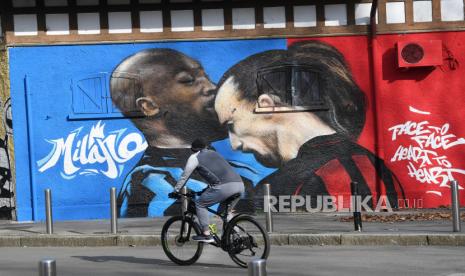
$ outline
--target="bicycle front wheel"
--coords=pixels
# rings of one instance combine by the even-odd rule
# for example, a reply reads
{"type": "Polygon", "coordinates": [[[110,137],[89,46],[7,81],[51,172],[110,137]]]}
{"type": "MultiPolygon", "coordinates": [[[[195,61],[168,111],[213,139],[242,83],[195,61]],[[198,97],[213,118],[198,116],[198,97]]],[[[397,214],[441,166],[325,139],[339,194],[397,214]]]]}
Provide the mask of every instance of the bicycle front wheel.
{"type": "Polygon", "coordinates": [[[270,246],[269,237],[267,233],[258,221],[256,221],[252,216],[242,215],[235,218],[229,222],[225,233],[228,249],[228,253],[233,261],[240,266],[246,268],[249,261],[256,258],[265,259],[268,257],[270,250],[270,246]]]}
{"type": "Polygon", "coordinates": [[[181,265],[190,265],[196,262],[199,258],[203,250],[203,243],[197,242],[192,240],[191,237],[195,235],[199,235],[201,231],[198,225],[189,218],[184,218],[181,216],[175,216],[166,221],[162,229],[161,240],[163,249],[168,258],[175,263],[181,265]]]}

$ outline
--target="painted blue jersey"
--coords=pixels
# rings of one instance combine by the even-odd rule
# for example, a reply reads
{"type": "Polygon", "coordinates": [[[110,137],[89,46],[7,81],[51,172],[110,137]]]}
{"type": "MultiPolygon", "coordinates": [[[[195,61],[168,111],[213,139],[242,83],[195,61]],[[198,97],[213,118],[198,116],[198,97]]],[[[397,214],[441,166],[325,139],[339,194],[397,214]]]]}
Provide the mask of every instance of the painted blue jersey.
{"type": "MultiPolygon", "coordinates": [[[[126,177],[123,184],[118,197],[118,203],[119,213],[121,217],[142,217],[147,216],[152,217],[156,216],[171,215],[179,213],[179,205],[175,204],[175,200],[168,198],[168,194],[174,190],[174,186],[181,176],[186,162],[189,157],[192,153],[190,149],[186,148],[182,149],[178,148],[172,149],[149,147],[139,162],[126,177]]],[[[253,187],[265,177],[276,170],[262,166],[257,162],[252,154],[245,154],[241,152],[232,150],[228,139],[212,142],[212,147],[228,161],[234,169],[243,179],[246,186],[245,199],[242,204],[243,208],[250,210],[250,205],[253,205],[253,187]]],[[[196,191],[204,189],[207,185],[203,179],[198,174],[194,172],[186,184],[189,189],[196,191]]],[[[237,209],[241,210],[241,204],[238,204],[237,209]]]]}

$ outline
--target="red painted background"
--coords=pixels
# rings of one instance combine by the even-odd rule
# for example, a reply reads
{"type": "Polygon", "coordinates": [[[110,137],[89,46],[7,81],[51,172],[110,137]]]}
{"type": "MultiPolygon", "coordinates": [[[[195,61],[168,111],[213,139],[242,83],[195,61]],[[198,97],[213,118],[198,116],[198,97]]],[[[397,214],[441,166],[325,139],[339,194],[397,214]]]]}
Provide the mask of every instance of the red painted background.
{"type": "MultiPolygon", "coordinates": [[[[381,157],[399,180],[403,187],[410,206],[415,207],[431,208],[450,205],[450,189],[447,183],[450,178],[456,179],[465,188],[465,139],[462,143],[460,138],[465,137],[465,57],[465,32],[439,32],[419,34],[378,35],[373,42],[375,51],[371,51],[368,36],[311,38],[333,45],[344,55],[359,86],[367,95],[368,103],[366,124],[358,142],[381,157]],[[443,50],[443,65],[432,68],[425,67],[406,69],[398,68],[397,63],[396,42],[401,41],[433,40],[442,40],[443,50]],[[393,131],[389,128],[409,122],[423,123],[417,133],[413,133],[415,128],[410,128],[411,132],[398,136],[393,141],[393,131]],[[411,155],[409,159],[391,161],[401,145],[404,148],[415,147],[419,154],[411,155]],[[419,156],[425,156],[426,150],[428,158],[414,159],[419,156]],[[432,139],[435,143],[428,145],[428,139],[432,139]],[[408,168],[410,162],[413,166],[415,170],[408,168]],[[442,132],[435,127],[444,127],[442,132]],[[422,149],[417,141],[423,143],[422,149]],[[448,170],[453,170],[449,175],[448,170]]],[[[465,192],[462,188],[460,194],[462,205],[465,204],[465,192]]],[[[296,40],[289,39],[289,45],[296,40]]]]}

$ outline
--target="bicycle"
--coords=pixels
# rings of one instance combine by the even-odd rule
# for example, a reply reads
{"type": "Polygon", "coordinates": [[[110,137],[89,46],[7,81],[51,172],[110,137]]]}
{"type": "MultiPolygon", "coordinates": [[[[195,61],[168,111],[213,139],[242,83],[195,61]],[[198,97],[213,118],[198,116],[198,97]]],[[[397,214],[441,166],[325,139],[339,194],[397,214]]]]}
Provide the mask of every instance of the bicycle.
{"type": "MultiPolygon", "coordinates": [[[[221,203],[224,208],[220,208],[218,212],[208,207],[208,211],[220,217],[223,222],[222,235],[218,235],[210,224],[210,228],[214,241],[211,245],[218,247],[227,252],[232,260],[241,267],[246,268],[249,261],[253,258],[258,257],[265,260],[268,257],[270,250],[269,236],[260,223],[250,216],[245,214],[239,214],[235,216],[228,222],[227,218],[232,202],[239,199],[240,194],[235,194],[221,203]]],[[[161,240],[163,249],[168,258],[175,263],[181,265],[190,265],[195,263],[201,256],[205,243],[191,240],[192,229],[196,235],[201,234],[201,228],[194,218],[196,211],[194,200],[196,196],[201,194],[201,192],[189,192],[185,194],[178,194],[177,200],[183,197],[188,201],[187,210],[183,210],[182,215],[172,217],[166,221],[162,229],[161,240]]]]}

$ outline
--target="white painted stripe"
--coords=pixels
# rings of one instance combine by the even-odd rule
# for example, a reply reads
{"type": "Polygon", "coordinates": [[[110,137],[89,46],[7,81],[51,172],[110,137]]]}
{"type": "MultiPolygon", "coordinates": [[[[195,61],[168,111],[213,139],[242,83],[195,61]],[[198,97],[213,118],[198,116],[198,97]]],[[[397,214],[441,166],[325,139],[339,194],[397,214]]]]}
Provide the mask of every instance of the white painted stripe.
{"type": "Polygon", "coordinates": [[[422,111],[415,108],[411,106],[409,106],[409,110],[412,112],[425,115],[429,115],[432,113],[430,112],[422,111]]]}
{"type": "Polygon", "coordinates": [[[429,194],[427,193],[431,194],[435,194],[439,196],[442,196],[442,193],[438,191],[428,191],[425,193],[429,194]]]}

